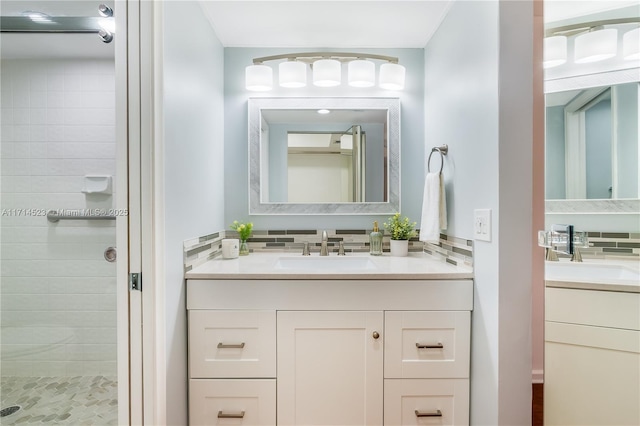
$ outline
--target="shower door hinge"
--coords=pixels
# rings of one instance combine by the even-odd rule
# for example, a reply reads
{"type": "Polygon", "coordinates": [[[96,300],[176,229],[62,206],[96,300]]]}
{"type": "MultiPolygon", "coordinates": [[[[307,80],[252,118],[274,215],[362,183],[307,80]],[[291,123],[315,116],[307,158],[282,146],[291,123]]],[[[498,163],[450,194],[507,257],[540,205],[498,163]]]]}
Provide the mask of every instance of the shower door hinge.
{"type": "Polygon", "coordinates": [[[136,290],[141,291],[142,289],[142,282],[141,273],[130,273],[129,281],[130,287],[130,291],[136,290]]]}

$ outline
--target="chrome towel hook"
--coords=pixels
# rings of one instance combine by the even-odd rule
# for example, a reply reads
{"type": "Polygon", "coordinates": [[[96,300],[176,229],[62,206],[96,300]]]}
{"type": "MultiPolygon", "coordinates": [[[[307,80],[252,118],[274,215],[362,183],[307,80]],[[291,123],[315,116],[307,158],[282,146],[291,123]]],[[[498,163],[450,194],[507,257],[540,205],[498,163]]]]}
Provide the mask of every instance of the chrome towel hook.
{"type": "Polygon", "coordinates": [[[430,163],[432,155],[435,152],[439,152],[441,156],[441,165],[439,173],[442,173],[443,168],[444,164],[444,156],[448,154],[448,147],[447,143],[437,147],[433,147],[428,158],[428,172],[430,172],[430,163]]]}

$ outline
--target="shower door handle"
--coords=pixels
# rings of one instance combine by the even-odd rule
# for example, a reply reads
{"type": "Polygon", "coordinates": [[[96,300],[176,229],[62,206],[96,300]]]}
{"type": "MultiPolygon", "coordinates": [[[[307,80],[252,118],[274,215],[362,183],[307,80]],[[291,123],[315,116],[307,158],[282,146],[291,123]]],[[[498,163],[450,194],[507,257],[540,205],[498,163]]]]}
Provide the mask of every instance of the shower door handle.
{"type": "Polygon", "coordinates": [[[116,261],[117,259],[117,251],[115,247],[109,247],[105,249],[104,253],[104,257],[106,261],[112,263],[116,261]]]}

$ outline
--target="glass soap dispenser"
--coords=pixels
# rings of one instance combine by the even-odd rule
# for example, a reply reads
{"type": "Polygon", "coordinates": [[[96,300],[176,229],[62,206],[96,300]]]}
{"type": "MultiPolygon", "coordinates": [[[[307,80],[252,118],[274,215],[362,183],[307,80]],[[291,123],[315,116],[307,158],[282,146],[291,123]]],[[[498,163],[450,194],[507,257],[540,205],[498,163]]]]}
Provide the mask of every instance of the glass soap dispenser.
{"type": "Polygon", "coordinates": [[[373,226],[373,230],[370,234],[370,255],[382,255],[382,246],[383,234],[379,231],[378,222],[374,220],[373,226]]]}

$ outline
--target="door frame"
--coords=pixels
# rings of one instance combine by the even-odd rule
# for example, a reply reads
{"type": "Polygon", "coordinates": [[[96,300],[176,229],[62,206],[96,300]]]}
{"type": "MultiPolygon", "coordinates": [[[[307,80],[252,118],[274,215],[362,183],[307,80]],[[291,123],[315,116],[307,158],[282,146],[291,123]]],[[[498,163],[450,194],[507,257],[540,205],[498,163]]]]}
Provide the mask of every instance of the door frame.
{"type": "MultiPolygon", "coordinates": [[[[117,329],[118,355],[118,424],[145,425],[145,412],[155,404],[146,404],[146,392],[154,388],[145,386],[145,379],[154,377],[145,371],[145,365],[143,357],[145,345],[143,326],[144,311],[142,290],[130,290],[130,273],[140,273],[142,278],[142,288],[152,289],[152,274],[145,274],[145,259],[149,259],[148,244],[143,244],[144,225],[152,223],[148,218],[151,214],[145,194],[149,179],[145,178],[149,172],[145,162],[149,157],[151,139],[149,110],[148,76],[151,70],[148,52],[143,43],[147,42],[146,15],[152,8],[152,2],[141,0],[115,0],[115,15],[118,30],[115,36],[116,100],[117,181],[116,202],[118,207],[126,206],[129,215],[116,217],[116,237],[119,259],[117,266],[117,300],[118,320],[117,329]]],[[[149,416],[146,424],[154,424],[153,416],[149,416]]]]}

